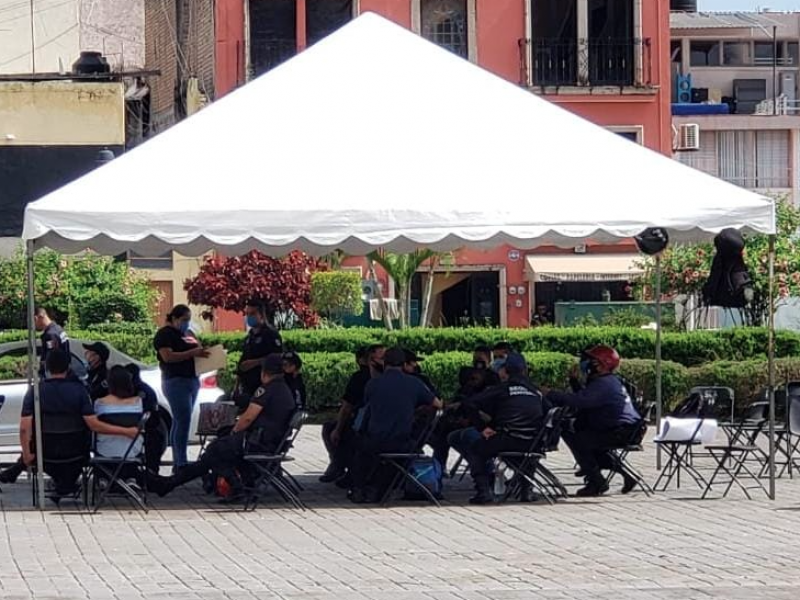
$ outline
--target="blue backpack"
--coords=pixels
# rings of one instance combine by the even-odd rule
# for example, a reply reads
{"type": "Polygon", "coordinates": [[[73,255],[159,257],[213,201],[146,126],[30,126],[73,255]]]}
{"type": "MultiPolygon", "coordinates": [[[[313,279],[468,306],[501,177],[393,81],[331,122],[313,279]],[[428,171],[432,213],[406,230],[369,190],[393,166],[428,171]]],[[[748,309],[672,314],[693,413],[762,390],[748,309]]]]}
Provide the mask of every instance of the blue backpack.
{"type": "MultiPolygon", "coordinates": [[[[442,496],[442,487],[443,468],[439,461],[431,457],[418,458],[413,461],[409,470],[410,475],[433,495],[438,499],[442,496]]],[[[404,499],[411,500],[427,500],[426,496],[422,493],[420,489],[409,481],[406,480],[404,490],[404,499]]]]}

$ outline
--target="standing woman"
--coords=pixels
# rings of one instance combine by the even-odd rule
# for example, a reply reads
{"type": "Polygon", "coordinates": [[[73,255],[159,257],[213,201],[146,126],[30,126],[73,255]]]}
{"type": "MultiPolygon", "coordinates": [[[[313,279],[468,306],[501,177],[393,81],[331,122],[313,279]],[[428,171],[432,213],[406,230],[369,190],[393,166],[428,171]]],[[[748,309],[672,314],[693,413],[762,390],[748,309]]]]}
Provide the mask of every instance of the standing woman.
{"type": "Polygon", "coordinates": [[[173,454],[173,470],[177,471],[188,464],[187,452],[191,420],[200,385],[195,369],[194,358],[208,356],[208,352],[189,337],[189,327],[191,319],[191,312],[188,306],[180,304],[173,307],[167,317],[167,324],[156,332],[154,343],[162,375],[162,389],[170,407],[172,415],[172,424],[170,432],[170,443],[173,454]]]}

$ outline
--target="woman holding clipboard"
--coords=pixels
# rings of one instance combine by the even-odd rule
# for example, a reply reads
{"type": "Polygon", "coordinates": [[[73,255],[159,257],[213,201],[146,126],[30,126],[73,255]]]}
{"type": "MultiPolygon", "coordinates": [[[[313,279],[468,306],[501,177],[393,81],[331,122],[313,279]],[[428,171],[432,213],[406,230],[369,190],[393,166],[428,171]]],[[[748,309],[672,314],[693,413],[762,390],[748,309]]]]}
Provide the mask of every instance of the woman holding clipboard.
{"type": "Polygon", "coordinates": [[[188,464],[187,452],[192,414],[199,390],[200,384],[195,367],[195,358],[209,356],[208,351],[200,345],[190,334],[191,311],[188,306],[180,304],[173,307],[167,317],[167,324],[156,332],[154,344],[162,374],[162,390],[169,404],[172,415],[172,424],[170,432],[170,443],[173,455],[173,470],[177,471],[188,464]]]}

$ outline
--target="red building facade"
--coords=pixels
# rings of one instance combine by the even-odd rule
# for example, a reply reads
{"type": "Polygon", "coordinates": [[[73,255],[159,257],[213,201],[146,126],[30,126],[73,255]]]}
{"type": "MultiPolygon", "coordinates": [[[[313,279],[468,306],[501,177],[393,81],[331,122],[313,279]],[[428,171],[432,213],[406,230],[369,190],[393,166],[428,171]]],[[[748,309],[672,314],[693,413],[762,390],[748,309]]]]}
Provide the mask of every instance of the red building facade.
{"type": "MultiPolygon", "coordinates": [[[[216,98],[283,62],[363,12],[374,11],[502,77],[653,150],[669,155],[672,151],[669,78],[669,1],[661,0],[215,0],[215,88],[216,98]]],[[[515,327],[526,326],[537,303],[553,304],[557,300],[621,299],[624,280],[604,280],[602,285],[575,287],[587,278],[573,277],[581,268],[560,261],[559,268],[570,272],[543,279],[535,274],[541,256],[565,251],[545,248],[531,252],[503,246],[490,251],[462,251],[449,258],[435,287],[435,323],[483,322],[515,327]]],[[[577,248],[562,258],[578,261],[586,254],[618,255],[631,255],[632,246],[577,248]]],[[[356,269],[363,261],[352,259],[348,264],[356,269]]],[[[564,182],[565,193],[569,193],[569,181],[564,182]]],[[[576,176],[580,175],[580,164],[575,165],[576,176]]]]}

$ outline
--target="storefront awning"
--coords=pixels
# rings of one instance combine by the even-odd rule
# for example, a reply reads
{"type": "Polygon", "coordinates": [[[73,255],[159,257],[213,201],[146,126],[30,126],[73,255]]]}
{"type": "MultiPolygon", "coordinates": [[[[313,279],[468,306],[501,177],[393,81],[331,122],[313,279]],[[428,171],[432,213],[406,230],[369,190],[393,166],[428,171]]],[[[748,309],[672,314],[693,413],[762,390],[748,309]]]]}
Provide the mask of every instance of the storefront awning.
{"type": "Polygon", "coordinates": [[[565,281],[580,282],[594,282],[627,280],[639,276],[644,272],[640,264],[643,258],[635,254],[618,254],[590,255],[535,255],[526,257],[526,276],[529,281],[540,282],[565,281]]]}

